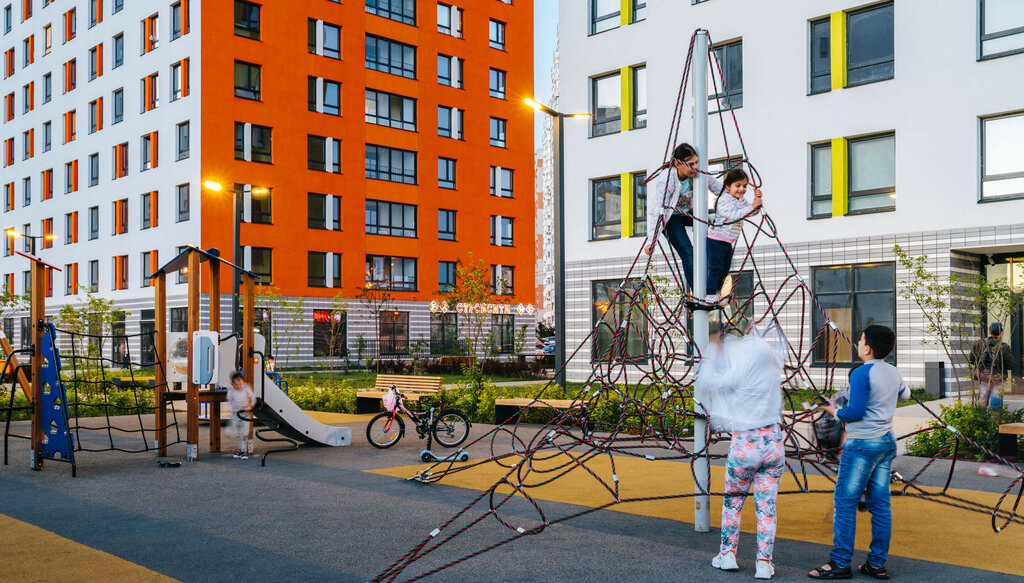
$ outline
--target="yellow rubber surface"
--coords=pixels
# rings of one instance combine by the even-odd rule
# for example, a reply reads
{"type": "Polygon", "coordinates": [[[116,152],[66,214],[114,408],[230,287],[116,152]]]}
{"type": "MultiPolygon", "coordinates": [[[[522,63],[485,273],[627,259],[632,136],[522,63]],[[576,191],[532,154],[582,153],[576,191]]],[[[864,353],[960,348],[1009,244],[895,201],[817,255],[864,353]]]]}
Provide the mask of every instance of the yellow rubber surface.
{"type": "MultiPolygon", "coordinates": [[[[1024,576],[1024,561],[1020,558],[1024,544],[1024,525],[1012,524],[1002,533],[993,533],[989,516],[910,497],[892,497],[893,529],[890,553],[896,556],[994,571],[1024,576]]],[[[690,464],[616,456],[615,471],[620,480],[619,499],[689,493],[694,492],[690,464]]],[[[832,494],[789,494],[779,496],[777,538],[832,545],[832,494]]],[[[585,470],[575,469],[550,484],[528,490],[530,496],[539,499],[593,507],[603,505],[615,499],[607,489],[585,470]]],[[[620,504],[608,509],[620,512],[692,523],[694,518],[694,500],[688,498],[620,504]]],[[[476,490],[488,489],[507,472],[507,468],[491,463],[452,474],[441,480],[440,484],[476,490]]],[[[615,484],[608,456],[591,459],[586,465],[612,488],[615,484]]],[[[867,551],[870,540],[870,514],[858,513],[856,548],[867,551]]],[[[430,465],[417,465],[380,469],[371,472],[407,479],[430,465]]],[[[949,494],[992,505],[998,500],[998,494],[964,490],[950,490],[949,494]]],[[[749,500],[743,511],[742,531],[756,532],[753,504],[749,500]]],[[[722,497],[711,497],[711,521],[713,526],[720,527],[722,497]]],[[[832,482],[821,476],[808,476],[809,488],[832,490],[832,482]]],[[[724,467],[712,466],[712,491],[722,491],[724,467]]],[[[552,473],[535,471],[527,475],[526,484],[542,482],[553,477],[552,473]]],[[[555,467],[567,459],[561,455],[533,465],[536,470],[555,467]]],[[[792,474],[785,474],[781,490],[795,490],[797,486],[792,474]]],[[[507,487],[498,492],[509,492],[507,487]]]]}
{"type": "Polygon", "coordinates": [[[81,544],[27,523],[0,514],[0,581],[65,581],[106,583],[111,581],[128,582],[174,582],[175,580],[113,555],[81,544]]]}
{"type": "Polygon", "coordinates": [[[313,411],[303,411],[313,419],[324,424],[339,424],[368,421],[376,414],[349,414],[313,411]]]}

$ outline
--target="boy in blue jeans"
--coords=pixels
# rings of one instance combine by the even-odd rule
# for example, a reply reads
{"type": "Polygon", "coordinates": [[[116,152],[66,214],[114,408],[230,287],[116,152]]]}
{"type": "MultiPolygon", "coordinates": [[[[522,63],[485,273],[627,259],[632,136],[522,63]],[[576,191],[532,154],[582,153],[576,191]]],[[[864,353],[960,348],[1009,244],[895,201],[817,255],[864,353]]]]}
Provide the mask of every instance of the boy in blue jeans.
{"type": "Polygon", "coordinates": [[[822,408],[829,414],[846,424],[847,438],[843,448],[834,495],[834,546],[828,563],[807,574],[813,579],[850,579],[856,527],[857,504],[863,493],[866,497],[867,509],[871,513],[872,539],[867,562],[859,566],[860,572],[878,579],[890,579],[886,566],[891,535],[890,479],[892,462],[897,452],[892,421],[897,401],[909,399],[910,393],[899,371],[883,360],[895,346],[895,334],[889,327],[873,325],[865,329],[858,342],[858,356],[866,363],[851,373],[849,404],[840,410],[834,403],[822,408]]]}

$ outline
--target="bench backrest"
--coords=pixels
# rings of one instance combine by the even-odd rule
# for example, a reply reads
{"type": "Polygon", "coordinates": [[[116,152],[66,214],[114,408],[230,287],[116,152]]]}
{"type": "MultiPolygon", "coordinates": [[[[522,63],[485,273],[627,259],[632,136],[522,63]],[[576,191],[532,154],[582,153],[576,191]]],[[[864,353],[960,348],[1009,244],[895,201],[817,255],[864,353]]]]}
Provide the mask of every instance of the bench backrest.
{"type": "Polygon", "coordinates": [[[442,384],[442,377],[438,376],[385,375],[377,375],[375,387],[376,390],[386,390],[393,384],[401,390],[412,391],[422,391],[433,392],[440,391],[442,384]]]}

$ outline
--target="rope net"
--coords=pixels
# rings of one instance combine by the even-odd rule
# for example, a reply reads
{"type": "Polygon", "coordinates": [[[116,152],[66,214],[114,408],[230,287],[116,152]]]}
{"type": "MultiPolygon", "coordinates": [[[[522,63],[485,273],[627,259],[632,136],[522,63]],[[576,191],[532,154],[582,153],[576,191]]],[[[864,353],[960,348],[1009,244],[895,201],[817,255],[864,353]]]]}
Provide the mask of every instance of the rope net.
{"type": "MultiPolygon", "coordinates": [[[[693,419],[707,414],[694,400],[692,388],[702,356],[690,334],[691,307],[704,296],[689,290],[677,257],[659,236],[656,251],[650,256],[640,249],[619,286],[609,286],[606,314],[565,362],[588,358],[590,345],[603,347],[588,361],[592,369],[569,406],[542,425],[524,423],[525,407],[518,415],[463,446],[459,451],[488,447],[491,456],[473,463],[438,462],[413,476],[423,483],[440,482],[451,476],[485,466],[500,468],[501,477],[374,577],[373,582],[417,581],[523,537],[541,534],[547,527],[622,504],[725,494],[700,490],[698,476],[710,485],[710,463],[725,458],[729,435],[705,431],[703,448],[694,448],[693,419]],[[603,493],[604,502],[561,516],[552,516],[532,493],[572,473],[581,474],[603,493]],[[643,475],[618,473],[624,459],[689,461],[680,465],[680,483],[692,478],[692,484],[666,483],[659,494],[642,497],[624,497],[622,483],[631,480],[644,481],[643,475]],[[661,275],[655,268],[655,257],[661,257],[669,275],[661,275]],[[522,503],[533,516],[523,518],[522,503]]],[[[832,493],[832,489],[812,488],[810,476],[823,476],[834,486],[837,471],[836,450],[819,446],[812,427],[823,414],[813,403],[823,403],[835,395],[835,371],[840,346],[853,344],[822,310],[781,242],[771,216],[762,209],[732,222],[743,222],[742,235],[735,246],[740,271],[753,274],[750,289],[724,300],[725,308],[710,313],[724,333],[778,325],[783,314],[799,314],[799,333],[786,339],[783,387],[786,472],[797,486],[780,490],[779,494],[832,493]],[[757,246],[770,246],[785,259],[786,273],[770,286],[751,250],[757,246]],[[816,349],[818,381],[807,371],[816,349]],[[807,319],[817,309],[821,324],[813,329],[807,319]]],[[[1021,469],[948,426],[954,436],[943,451],[908,479],[893,473],[893,492],[989,515],[997,532],[1011,523],[1024,523],[1017,510],[1024,487],[1021,469]],[[950,494],[960,440],[971,444],[1017,473],[994,506],[950,494]],[[928,487],[921,479],[951,449],[954,455],[944,487],[928,487]]],[[[760,186],[760,176],[750,162],[715,53],[709,49],[710,82],[719,100],[718,114],[728,159],[733,160],[726,121],[735,131],[741,156],[729,167],[744,166],[754,186],[760,186]]],[[[665,152],[668,161],[679,136],[697,32],[691,38],[665,152]]],[[[551,381],[533,399],[542,405],[554,391],[551,381]]],[[[667,161],[649,179],[671,167],[667,161]]],[[[936,429],[928,427],[897,439],[936,429]]],[[[936,420],[941,417],[925,407],[936,420]]]]}
{"type": "MultiPolygon", "coordinates": [[[[74,435],[75,451],[139,453],[155,451],[156,420],[155,386],[143,388],[139,385],[143,380],[137,370],[154,366],[163,369],[163,364],[152,357],[153,362],[132,359],[131,347],[133,339],[147,340],[152,334],[91,334],[56,328],[65,337],[60,340],[65,347],[60,354],[62,372],[71,376],[65,376],[64,383],[68,401],[69,429],[74,435]],[[107,345],[111,346],[111,356],[103,356],[103,348],[107,345]],[[126,416],[135,418],[131,422],[126,416]],[[116,422],[112,417],[120,417],[116,422]]],[[[167,446],[184,443],[174,407],[170,407],[170,420],[167,424],[167,446]]],[[[161,387],[165,390],[169,388],[165,382],[161,387]]]]}

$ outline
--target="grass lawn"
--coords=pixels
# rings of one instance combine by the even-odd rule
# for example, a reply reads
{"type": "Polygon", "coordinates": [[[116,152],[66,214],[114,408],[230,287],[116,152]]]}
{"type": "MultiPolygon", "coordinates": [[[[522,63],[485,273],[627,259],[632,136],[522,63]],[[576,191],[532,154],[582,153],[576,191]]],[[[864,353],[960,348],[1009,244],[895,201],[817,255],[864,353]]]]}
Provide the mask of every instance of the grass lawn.
{"type": "MultiPolygon", "coordinates": [[[[328,386],[338,384],[346,380],[353,388],[371,388],[375,385],[377,373],[361,371],[341,373],[313,372],[286,372],[280,372],[286,381],[293,385],[307,385],[328,386]]],[[[452,374],[433,375],[427,374],[426,376],[442,376],[442,384],[449,384],[468,381],[468,376],[452,374]]],[[[531,380],[516,377],[486,376],[490,381],[497,382],[518,381],[531,380]]],[[[544,379],[536,379],[539,384],[543,383],[544,379]]]]}

